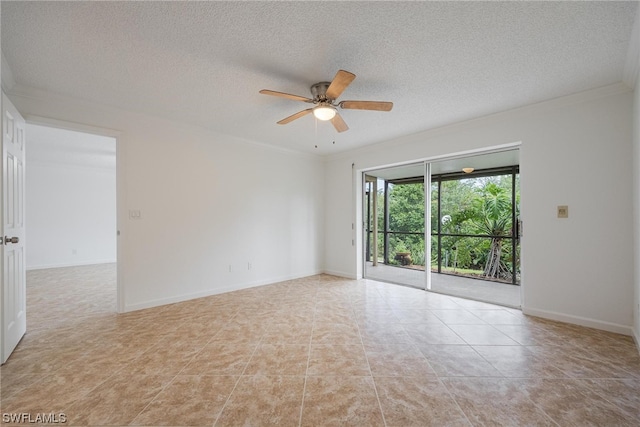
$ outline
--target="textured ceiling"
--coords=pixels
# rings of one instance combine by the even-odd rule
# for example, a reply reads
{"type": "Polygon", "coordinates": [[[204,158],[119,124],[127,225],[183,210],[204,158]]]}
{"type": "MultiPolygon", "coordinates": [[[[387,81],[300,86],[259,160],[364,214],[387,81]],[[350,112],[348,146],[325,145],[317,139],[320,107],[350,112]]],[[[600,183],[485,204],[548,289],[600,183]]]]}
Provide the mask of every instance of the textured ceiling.
{"type": "Polygon", "coordinates": [[[214,2],[2,2],[2,49],[18,87],[26,86],[203,126],[219,132],[282,147],[321,154],[332,153],[621,81],[623,74],[637,2],[214,2]],[[343,110],[341,114],[351,129],[338,135],[331,125],[307,116],[282,127],[275,122],[305,108],[308,104],[258,94],[264,88],[307,96],[311,84],[332,79],[338,69],[349,70],[358,76],[339,99],[394,101],[392,112],[343,110]]]}

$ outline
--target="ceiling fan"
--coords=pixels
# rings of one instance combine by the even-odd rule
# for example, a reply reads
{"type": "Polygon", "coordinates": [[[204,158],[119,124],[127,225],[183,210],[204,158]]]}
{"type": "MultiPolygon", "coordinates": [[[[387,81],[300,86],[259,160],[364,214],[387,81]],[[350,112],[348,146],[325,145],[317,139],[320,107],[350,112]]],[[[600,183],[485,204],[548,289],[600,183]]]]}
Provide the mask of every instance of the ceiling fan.
{"type": "Polygon", "coordinates": [[[344,70],[339,70],[331,82],[319,82],[310,87],[313,98],[309,98],[296,95],[264,89],[259,91],[262,94],[271,95],[313,104],[316,106],[298,112],[277,122],[279,124],[283,125],[311,113],[319,120],[330,121],[338,132],[348,131],[348,127],[337,111],[337,107],[344,109],[369,110],[380,111],[390,111],[393,106],[393,102],[369,101],[346,101],[336,102],[336,100],[355,78],[355,74],[349,72],[344,70]]]}

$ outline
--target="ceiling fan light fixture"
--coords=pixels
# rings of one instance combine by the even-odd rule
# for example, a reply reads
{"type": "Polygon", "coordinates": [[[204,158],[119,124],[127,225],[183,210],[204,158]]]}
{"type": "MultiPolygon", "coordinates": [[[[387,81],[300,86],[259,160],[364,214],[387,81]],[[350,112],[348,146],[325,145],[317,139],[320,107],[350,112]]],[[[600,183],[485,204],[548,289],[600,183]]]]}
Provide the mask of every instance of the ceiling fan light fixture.
{"type": "Polygon", "coordinates": [[[344,70],[339,70],[331,82],[320,82],[311,86],[311,93],[313,97],[311,98],[265,89],[260,90],[259,93],[288,99],[313,104],[313,106],[298,112],[283,119],[276,123],[280,125],[284,125],[312,113],[317,120],[326,121],[330,121],[337,132],[343,132],[349,129],[349,128],[337,110],[338,105],[341,109],[379,111],[391,111],[393,104],[392,102],[373,101],[336,101],[347,87],[355,79],[356,75],[344,70]]]}
{"type": "Polygon", "coordinates": [[[313,113],[315,117],[319,120],[326,121],[330,120],[334,118],[336,114],[336,109],[331,106],[325,104],[321,104],[313,109],[313,113]]]}

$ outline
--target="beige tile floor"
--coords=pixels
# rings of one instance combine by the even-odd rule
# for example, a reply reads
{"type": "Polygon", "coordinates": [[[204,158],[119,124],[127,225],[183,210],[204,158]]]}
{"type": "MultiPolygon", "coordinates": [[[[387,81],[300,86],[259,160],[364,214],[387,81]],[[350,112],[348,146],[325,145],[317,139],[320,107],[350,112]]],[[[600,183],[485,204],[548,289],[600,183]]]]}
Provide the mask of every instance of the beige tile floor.
{"type": "Polygon", "coordinates": [[[374,281],[356,281],[321,275],[120,315],[115,314],[115,266],[105,265],[28,272],[28,333],[1,371],[1,410],[3,414],[65,413],[67,425],[226,426],[456,426],[483,425],[636,426],[640,424],[640,355],[630,337],[523,316],[520,311],[374,281]]]}
{"type": "MultiPolygon", "coordinates": [[[[520,308],[521,304],[520,286],[509,284],[455,275],[431,272],[431,290],[439,293],[516,308],[520,308]]],[[[365,262],[365,277],[374,280],[405,285],[421,289],[425,287],[425,271],[380,263],[374,267],[371,262],[365,262]]]]}

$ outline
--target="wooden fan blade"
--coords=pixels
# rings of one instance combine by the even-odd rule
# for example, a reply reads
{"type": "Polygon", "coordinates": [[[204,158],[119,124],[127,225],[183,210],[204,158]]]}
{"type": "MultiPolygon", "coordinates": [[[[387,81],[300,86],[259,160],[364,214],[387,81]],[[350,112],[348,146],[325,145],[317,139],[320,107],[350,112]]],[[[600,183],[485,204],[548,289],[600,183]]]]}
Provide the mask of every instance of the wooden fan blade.
{"type": "Polygon", "coordinates": [[[290,122],[306,115],[312,112],[313,110],[314,109],[310,108],[301,111],[285,118],[277,122],[277,123],[282,125],[290,123],[290,122]]]}
{"type": "Polygon", "coordinates": [[[311,102],[312,104],[313,100],[312,99],[301,96],[286,93],[269,90],[264,89],[259,91],[259,93],[269,95],[286,98],[289,99],[306,102],[311,102]]]}
{"type": "Polygon", "coordinates": [[[349,129],[347,125],[340,115],[337,112],[336,115],[331,119],[331,123],[334,125],[335,129],[339,132],[343,132],[349,129]]]}
{"type": "Polygon", "coordinates": [[[370,110],[381,111],[390,111],[393,106],[393,102],[367,101],[343,101],[339,103],[341,108],[346,109],[370,110]]]}
{"type": "Polygon", "coordinates": [[[329,98],[334,100],[338,98],[346,88],[355,78],[355,74],[349,72],[344,70],[339,70],[330,84],[326,91],[326,96],[329,98]]]}

